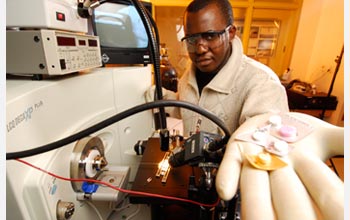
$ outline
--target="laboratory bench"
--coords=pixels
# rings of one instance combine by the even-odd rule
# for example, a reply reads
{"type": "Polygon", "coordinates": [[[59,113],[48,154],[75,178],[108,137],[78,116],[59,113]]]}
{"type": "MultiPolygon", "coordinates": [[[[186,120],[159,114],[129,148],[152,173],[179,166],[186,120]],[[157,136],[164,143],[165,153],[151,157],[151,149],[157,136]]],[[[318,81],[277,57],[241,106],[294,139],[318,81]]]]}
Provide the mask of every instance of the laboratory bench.
{"type": "Polygon", "coordinates": [[[337,97],[332,95],[328,97],[327,93],[321,92],[311,93],[313,92],[308,92],[296,91],[292,89],[286,89],[288,100],[288,104],[291,112],[298,112],[303,113],[314,116],[314,117],[321,118],[323,112],[323,118],[331,117],[332,114],[335,110],[337,106],[338,102],[337,97]]]}
{"type": "MultiPolygon", "coordinates": [[[[150,138],[147,142],[134,182],[132,186],[133,191],[150,193],[165,196],[174,197],[187,200],[198,201],[202,200],[196,195],[196,191],[193,184],[190,184],[190,175],[197,186],[202,173],[199,167],[195,166],[185,165],[171,169],[165,181],[162,176],[158,177],[156,176],[158,169],[159,162],[164,158],[165,152],[160,149],[160,138],[150,138]]],[[[151,212],[152,220],[172,220],[170,219],[183,220],[202,219],[199,213],[200,205],[189,203],[189,202],[157,197],[150,195],[139,195],[133,194],[129,197],[132,204],[147,204],[151,206],[151,212]]],[[[211,197],[215,197],[215,201],[202,202],[208,204],[213,204],[217,201],[217,196],[215,188],[210,192],[211,197]]],[[[210,198],[207,195],[206,198],[210,198]]]]}

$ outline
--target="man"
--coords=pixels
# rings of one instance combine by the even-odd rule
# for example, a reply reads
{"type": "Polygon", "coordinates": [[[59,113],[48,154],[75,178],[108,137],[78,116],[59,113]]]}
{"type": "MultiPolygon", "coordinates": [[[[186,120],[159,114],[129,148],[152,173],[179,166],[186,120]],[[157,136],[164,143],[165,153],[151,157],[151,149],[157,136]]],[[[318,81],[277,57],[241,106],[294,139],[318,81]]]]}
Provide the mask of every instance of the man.
{"type": "MultiPolygon", "coordinates": [[[[288,112],[288,103],[286,93],[277,76],[270,68],[244,55],[241,41],[235,34],[236,29],[233,24],[233,14],[231,4],[226,0],[193,0],[187,8],[184,15],[184,25],[185,37],[181,40],[186,44],[189,56],[192,62],[192,67],[190,71],[183,74],[179,82],[178,89],[178,93],[172,94],[169,92],[164,93],[164,99],[176,99],[193,103],[211,112],[219,117],[226,125],[229,130],[233,132],[248,118],[260,114],[270,112],[288,112]]],[[[184,136],[188,136],[190,132],[194,132],[199,121],[201,122],[200,128],[204,131],[218,133],[218,126],[204,117],[187,109],[177,109],[175,116],[182,117],[184,125],[184,136]]]]}

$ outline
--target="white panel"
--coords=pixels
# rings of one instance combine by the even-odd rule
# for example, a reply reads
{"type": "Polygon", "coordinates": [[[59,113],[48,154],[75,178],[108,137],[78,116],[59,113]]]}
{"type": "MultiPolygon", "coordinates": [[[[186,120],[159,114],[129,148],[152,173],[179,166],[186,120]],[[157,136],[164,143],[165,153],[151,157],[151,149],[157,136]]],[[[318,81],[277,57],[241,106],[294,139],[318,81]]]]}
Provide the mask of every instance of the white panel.
{"type": "Polygon", "coordinates": [[[6,0],[6,23],[7,27],[14,27],[37,28],[58,29],[79,32],[88,33],[88,26],[87,19],[82,18],[78,16],[77,9],[77,0],[10,0],[6,0]],[[65,20],[57,20],[56,13],[64,14],[65,20]]]}
{"type": "MultiPolygon", "coordinates": [[[[6,153],[25,150],[44,145],[71,135],[106,119],[125,109],[144,102],[141,96],[151,83],[151,74],[148,67],[126,67],[124,68],[99,68],[92,71],[53,79],[39,81],[23,80],[7,80],[6,129],[6,153]],[[127,99],[116,98],[121,96],[128,96],[127,99]],[[135,75],[139,74],[139,78],[135,75]]],[[[6,161],[7,180],[7,218],[33,220],[39,219],[56,220],[56,205],[59,200],[75,203],[75,210],[72,220],[94,220],[98,218],[95,211],[86,203],[78,201],[69,182],[60,180],[15,161],[6,161]]],[[[151,114],[146,113],[138,118],[128,118],[121,123],[113,124],[93,134],[99,136],[104,142],[106,149],[105,154],[110,165],[130,165],[132,169],[137,168],[139,160],[137,156],[130,155],[131,160],[124,154],[140,138],[148,138],[153,128],[151,114]],[[130,132],[126,132],[126,128],[130,128],[130,132]]],[[[35,156],[23,159],[51,172],[64,177],[70,177],[70,161],[75,141],[62,148],[35,156]]],[[[111,210],[106,201],[98,204],[102,216],[106,219],[111,210]]]]}

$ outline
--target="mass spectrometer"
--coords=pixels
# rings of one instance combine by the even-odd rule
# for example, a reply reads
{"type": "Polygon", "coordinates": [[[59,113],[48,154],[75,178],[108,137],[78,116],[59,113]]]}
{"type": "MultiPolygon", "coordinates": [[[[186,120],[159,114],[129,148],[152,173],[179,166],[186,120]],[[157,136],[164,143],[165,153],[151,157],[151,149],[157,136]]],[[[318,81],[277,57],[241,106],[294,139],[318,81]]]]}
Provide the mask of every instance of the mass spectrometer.
{"type": "MultiPolygon", "coordinates": [[[[6,152],[14,152],[27,150],[59,140],[89,127],[133,106],[144,103],[143,93],[151,86],[151,67],[132,67],[100,68],[75,74],[71,74],[52,79],[34,81],[21,77],[11,77],[7,79],[6,128],[6,152]]],[[[154,129],[151,111],[145,111],[100,130],[86,137],[58,149],[34,156],[23,158],[24,161],[55,174],[67,178],[98,177],[116,187],[127,188],[129,183],[133,181],[140,159],[133,149],[137,140],[142,140],[152,135],[154,129]]],[[[81,186],[85,183],[65,181],[40,171],[14,160],[8,160],[6,164],[7,219],[97,219],[98,215],[106,219],[114,206],[122,201],[124,197],[123,193],[101,185],[92,195],[88,184],[86,191],[81,191],[81,186]]]]}

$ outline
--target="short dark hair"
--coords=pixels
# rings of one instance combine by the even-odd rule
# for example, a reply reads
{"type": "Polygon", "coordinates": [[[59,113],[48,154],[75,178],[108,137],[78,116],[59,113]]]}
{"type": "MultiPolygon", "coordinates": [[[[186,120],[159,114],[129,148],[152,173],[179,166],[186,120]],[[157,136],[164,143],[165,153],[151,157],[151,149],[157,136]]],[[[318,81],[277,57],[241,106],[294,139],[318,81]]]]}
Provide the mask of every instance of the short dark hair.
{"type": "Polygon", "coordinates": [[[227,25],[233,24],[234,19],[233,18],[233,14],[232,7],[229,1],[227,0],[194,0],[187,6],[186,11],[189,12],[197,12],[202,9],[206,7],[211,4],[215,4],[219,9],[222,13],[223,17],[227,19],[227,25]]]}

